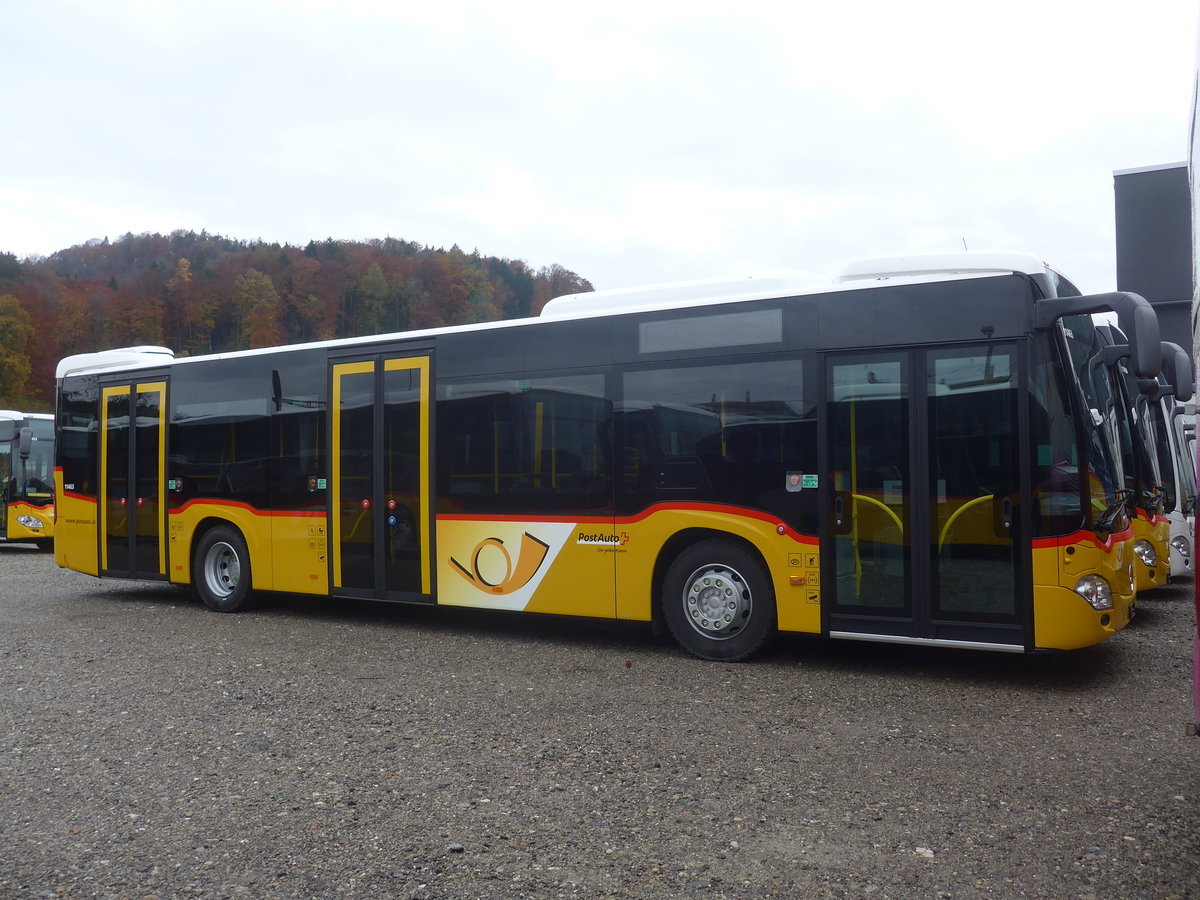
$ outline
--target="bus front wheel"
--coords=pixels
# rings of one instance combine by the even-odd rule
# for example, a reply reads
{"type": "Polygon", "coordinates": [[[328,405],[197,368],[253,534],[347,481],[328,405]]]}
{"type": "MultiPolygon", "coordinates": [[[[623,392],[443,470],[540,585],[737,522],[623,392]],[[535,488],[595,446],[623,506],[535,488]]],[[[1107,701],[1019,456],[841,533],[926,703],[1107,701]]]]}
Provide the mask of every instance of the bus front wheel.
{"type": "Polygon", "coordinates": [[[251,578],[249,554],[244,538],[236,529],[224,526],[217,526],[205,532],[198,545],[193,559],[192,586],[194,595],[211,609],[220,612],[236,612],[245,608],[250,594],[251,578]]]}
{"type": "Polygon", "coordinates": [[[724,661],[742,661],[757,652],[775,631],[775,599],[771,582],[763,563],[755,554],[728,540],[713,539],[694,544],[678,556],[670,566],[664,582],[662,600],[663,615],[673,636],[682,647],[701,659],[724,661]]]}

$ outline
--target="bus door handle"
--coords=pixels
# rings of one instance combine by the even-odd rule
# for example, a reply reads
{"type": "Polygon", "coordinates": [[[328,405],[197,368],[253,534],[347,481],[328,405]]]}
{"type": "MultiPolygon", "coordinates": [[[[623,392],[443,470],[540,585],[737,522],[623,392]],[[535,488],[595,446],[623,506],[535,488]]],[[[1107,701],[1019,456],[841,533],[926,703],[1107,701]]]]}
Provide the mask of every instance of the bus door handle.
{"type": "Polygon", "coordinates": [[[999,503],[994,505],[998,515],[995,521],[997,536],[1005,536],[1011,532],[1013,521],[1013,504],[1010,496],[1005,496],[1001,498],[993,498],[999,500],[999,503]]]}
{"type": "Polygon", "coordinates": [[[834,493],[833,504],[833,520],[834,532],[837,534],[845,534],[849,532],[850,528],[850,523],[846,512],[848,496],[847,492],[841,491],[834,493]]]}

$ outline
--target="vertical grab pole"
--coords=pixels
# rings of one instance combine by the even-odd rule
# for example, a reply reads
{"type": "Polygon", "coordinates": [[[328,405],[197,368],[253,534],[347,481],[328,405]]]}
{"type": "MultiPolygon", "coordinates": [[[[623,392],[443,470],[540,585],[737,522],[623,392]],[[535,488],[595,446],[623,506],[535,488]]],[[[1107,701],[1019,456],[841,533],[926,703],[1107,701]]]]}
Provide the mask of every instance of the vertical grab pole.
{"type": "Polygon", "coordinates": [[[857,445],[856,408],[857,400],[855,395],[851,395],[850,404],[850,486],[851,542],[855,568],[856,600],[861,600],[862,569],[859,548],[857,501],[858,492],[857,485],[857,445]]]}

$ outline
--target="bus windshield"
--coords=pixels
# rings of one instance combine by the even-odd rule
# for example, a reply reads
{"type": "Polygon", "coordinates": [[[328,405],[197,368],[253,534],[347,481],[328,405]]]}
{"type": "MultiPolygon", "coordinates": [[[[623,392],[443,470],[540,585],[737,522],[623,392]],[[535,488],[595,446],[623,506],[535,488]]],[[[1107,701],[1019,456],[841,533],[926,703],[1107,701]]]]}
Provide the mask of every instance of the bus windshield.
{"type": "Polygon", "coordinates": [[[1122,450],[1126,443],[1123,439],[1124,418],[1119,407],[1120,399],[1113,391],[1113,383],[1106,368],[1099,363],[1100,343],[1092,322],[1089,317],[1073,317],[1063,323],[1073,367],[1088,410],[1083,420],[1085,432],[1084,450],[1089,462],[1089,470],[1094,474],[1089,479],[1088,491],[1093,515],[1113,526],[1121,516],[1104,515],[1120,506],[1127,488],[1126,458],[1122,450]],[[1109,477],[1102,477],[1097,473],[1104,473],[1109,477]]]}
{"type": "Polygon", "coordinates": [[[29,422],[33,437],[29,459],[22,465],[20,460],[15,460],[14,473],[17,478],[17,495],[23,497],[50,498],[53,494],[53,468],[54,464],[53,421],[48,418],[31,418],[29,422]]]}

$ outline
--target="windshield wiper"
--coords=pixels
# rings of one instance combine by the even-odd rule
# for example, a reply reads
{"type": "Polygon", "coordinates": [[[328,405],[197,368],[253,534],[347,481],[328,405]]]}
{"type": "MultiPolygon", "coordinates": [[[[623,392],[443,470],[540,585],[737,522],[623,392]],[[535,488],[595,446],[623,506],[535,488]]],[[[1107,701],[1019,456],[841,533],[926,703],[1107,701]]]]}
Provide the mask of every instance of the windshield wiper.
{"type": "Polygon", "coordinates": [[[1121,515],[1128,516],[1129,512],[1128,504],[1134,495],[1134,491],[1129,489],[1121,489],[1114,492],[1115,499],[1096,520],[1096,526],[1098,530],[1110,533],[1115,530],[1114,525],[1121,515]]]}
{"type": "Polygon", "coordinates": [[[1140,506],[1139,508],[1144,510],[1147,516],[1151,518],[1155,517],[1163,509],[1165,493],[1160,487],[1152,485],[1142,489],[1139,494],[1140,506]]]}

